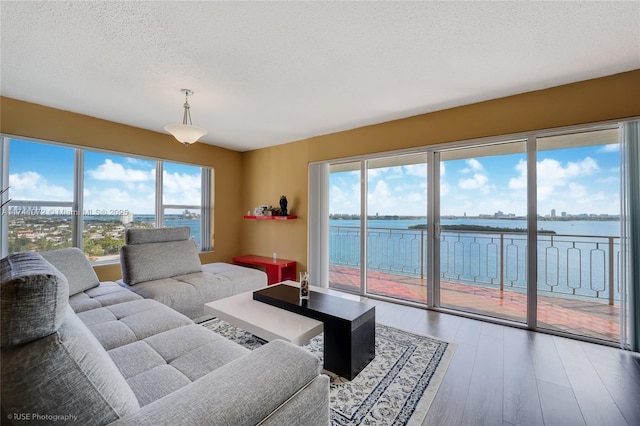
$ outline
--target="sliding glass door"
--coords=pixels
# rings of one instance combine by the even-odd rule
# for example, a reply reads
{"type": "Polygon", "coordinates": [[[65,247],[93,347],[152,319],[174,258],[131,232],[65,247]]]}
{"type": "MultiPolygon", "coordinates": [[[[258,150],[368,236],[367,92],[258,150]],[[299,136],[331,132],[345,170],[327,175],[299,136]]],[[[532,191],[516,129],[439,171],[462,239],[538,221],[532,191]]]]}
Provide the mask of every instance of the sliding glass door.
{"type": "Polygon", "coordinates": [[[329,287],[333,289],[357,293],[361,292],[362,251],[361,218],[361,161],[329,165],[329,202],[328,251],[329,287]]]}
{"type": "Polygon", "coordinates": [[[427,300],[427,269],[426,264],[427,254],[427,163],[425,154],[382,158],[366,161],[367,191],[366,251],[367,255],[366,270],[366,293],[425,304],[427,300]]]}
{"type": "MultiPolygon", "coordinates": [[[[456,146],[428,148],[419,153],[367,158],[328,165],[329,184],[328,267],[330,288],[521,324],[529,328],[611,342],[640,341],[640,326],[632,327],[640,291],[630,278],[639,257],[626,259],[638,234],[630,231],[621,240],[621,204],[638,205],[630,195],[621,195],[620,129],[615,124],[561,133],[533,134],[514,140],[460,144],[456,146]]],[[[628,176],[627,193],[638,173],[637,166],[623,166],[628,176]]],[[[636,210],[627,207],[627,223],[637,223],[636,210]]]]}
{"type": "Polygon", "coordinates": [[[609,341],[618,341],[620,337],[620,303],[621,299],[619,282],[620,240],[620,153],[619,132],[618,127],[607,129],[537,138],[537,221],[539,230],[538,237],[538,270],[537,325],[540,328],[609,341]]]}
{"type": "Polygon", "coordinates": [[[329,165],[329,287],[338,290],[381,296],[413,302],[426,303],[427,287],[426,261],[427,257],[427,173],[426,154],[388,157],[329,165]]]}
{"type": "Polygon", "coordinates": [[[526,272],[527,248],[527,214],[526,141],[519,141],[444,151],[440,153],[439,279],[440,307],[524,323],[527,316],[527,277],[526,272]]]}

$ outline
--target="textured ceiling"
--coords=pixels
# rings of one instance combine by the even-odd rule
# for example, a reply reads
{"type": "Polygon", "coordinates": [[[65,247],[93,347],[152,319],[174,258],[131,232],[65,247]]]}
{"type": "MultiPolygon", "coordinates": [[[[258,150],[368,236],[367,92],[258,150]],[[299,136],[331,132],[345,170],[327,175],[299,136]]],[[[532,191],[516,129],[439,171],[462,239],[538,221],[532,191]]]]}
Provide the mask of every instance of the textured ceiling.
{"type": "Polygon", "coordinates": [[[179,89],[190,88],[196,93],[190,100],[193,123],[210,131],[201,142],[244,151],[446,108],[640,68],[640,2],[150,2],[2,2],[0,6],[1,24],[1,95],[161,132],[165,124],[181,122],[183,97],[179,89]]]}

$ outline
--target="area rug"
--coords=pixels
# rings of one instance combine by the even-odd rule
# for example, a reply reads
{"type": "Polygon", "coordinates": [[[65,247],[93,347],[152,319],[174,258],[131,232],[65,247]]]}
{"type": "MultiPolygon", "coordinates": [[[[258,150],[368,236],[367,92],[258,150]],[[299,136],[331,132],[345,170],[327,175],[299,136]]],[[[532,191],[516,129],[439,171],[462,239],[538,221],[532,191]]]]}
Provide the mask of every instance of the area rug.
{"type": "MultiPolygon", "coordinates": [[[[328,371],[324,371],[330,378],[330,413],[332,425],[421,425],[443,378],[455,348],[455,344],[408,332],[384,325],[376,324],[376,357],[352,382],[328,371]]],[[[252,350],[267,343],[247,332],[218,319],[214,319],[201,324],[204,326],[252,350]]],[[[323,356],[323,335],[321,334],[302,346],[322,360],[323,356]]]]}

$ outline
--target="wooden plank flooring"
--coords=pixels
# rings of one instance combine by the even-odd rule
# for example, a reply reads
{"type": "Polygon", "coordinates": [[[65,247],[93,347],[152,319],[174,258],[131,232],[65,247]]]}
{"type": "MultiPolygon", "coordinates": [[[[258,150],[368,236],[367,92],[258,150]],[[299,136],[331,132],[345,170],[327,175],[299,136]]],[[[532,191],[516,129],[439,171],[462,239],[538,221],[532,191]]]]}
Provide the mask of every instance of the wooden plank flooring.
{"type": "Polygon", "coordinates": [[[640,425],[640,354],[570,339],[503,326],[446,314],[369,299],[368,303],[375,304],[377,321],[391,326],[457,343],[457,349],[423,425],[593,425],[597,426],[640,425]]]}

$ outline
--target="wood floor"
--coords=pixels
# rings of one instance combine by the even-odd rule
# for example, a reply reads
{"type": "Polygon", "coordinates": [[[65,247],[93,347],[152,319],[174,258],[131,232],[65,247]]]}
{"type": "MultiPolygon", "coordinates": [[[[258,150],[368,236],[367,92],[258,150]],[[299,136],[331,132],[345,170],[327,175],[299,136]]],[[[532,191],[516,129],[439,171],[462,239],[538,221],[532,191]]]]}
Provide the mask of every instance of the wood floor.
{"type": "Polygon", "coordinates": [[[640,354],[594,344],[484,322],[446,314],[369,299],[376,307],[376,318],[378,322],[420,334],[430,335],[457,344],[457,349],[423,425],[594,425],[599,426],[640,425],[640,354]]]}

